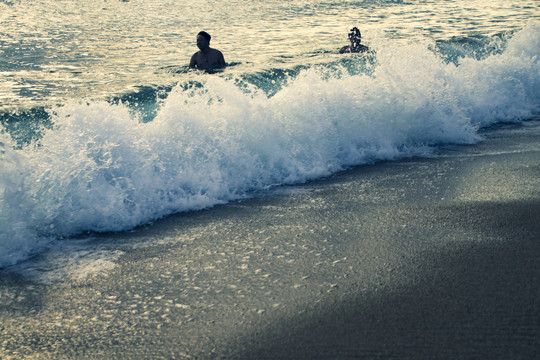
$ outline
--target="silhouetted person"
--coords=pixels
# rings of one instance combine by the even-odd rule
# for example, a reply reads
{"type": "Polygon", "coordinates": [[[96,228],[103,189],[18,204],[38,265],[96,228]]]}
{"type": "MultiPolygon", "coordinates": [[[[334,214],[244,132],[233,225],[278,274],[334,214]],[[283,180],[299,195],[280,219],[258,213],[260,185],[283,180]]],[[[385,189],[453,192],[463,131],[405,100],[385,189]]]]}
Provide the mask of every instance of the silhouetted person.
{"type": "Polygon", "coordinates": [[[356,53],[365,52],[369,50],[370,49],[366,46],[361,44],[361,34],[358,28],[357,27],[353,27],[350,31],[348,35],[348,37],[351,43],[351,45],[349,45],[342,47],[339,51],[340,54],[349,53],[356,53]]]}
{"type": "Polygon", "coordinates": [[[219,67],[223,67],[226,65],[223,54],[217,49],[210,48],[210,43],[211,37],[206,31],[201,31],[197,36],[197,46],[200,50],[194,54],[191,58],[189,67],[207,70],[213,68],[219,67]]]}

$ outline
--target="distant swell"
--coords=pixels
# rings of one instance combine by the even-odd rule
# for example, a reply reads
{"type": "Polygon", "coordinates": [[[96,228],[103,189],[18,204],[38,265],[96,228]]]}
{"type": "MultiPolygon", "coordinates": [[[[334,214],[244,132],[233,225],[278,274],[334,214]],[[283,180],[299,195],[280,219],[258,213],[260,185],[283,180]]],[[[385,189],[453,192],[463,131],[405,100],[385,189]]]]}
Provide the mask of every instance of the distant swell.
{"type": "Polygon", "coordinates": [[[12,138],[0,127],[0,266],[5,266],[24,259],[54,239],[74,235],[86,231],[122,231],[176,212],[197,210],[247,196],[254,191],[264,190],[276,185],[300,183],[325,176],[348,167],[378,161],[427,154],[441,144],[467,144],[479,141],[478,129],[503,121],[522,121],[540,114],[540,25],[530,25],[510,39],[504,51],[479,60],[471,57],[459,59],[459,65],[448,63],[421,44],[402,46],[386,44],[377,50],[376,64],[371,72],[353,74],[340,67],[313,66],[303,70],[286,81],[281,89],[271,96],[256,87],[239,86],[240,81],[217,76],[199,76],[200,86],[188,87],[179,85],[173,88],[155,111],[155,117],[148,123],[127,104],[106,102],[70,103],[50,110],[51,129],[45,129],[37,144],[18,148],[12,138]]]}

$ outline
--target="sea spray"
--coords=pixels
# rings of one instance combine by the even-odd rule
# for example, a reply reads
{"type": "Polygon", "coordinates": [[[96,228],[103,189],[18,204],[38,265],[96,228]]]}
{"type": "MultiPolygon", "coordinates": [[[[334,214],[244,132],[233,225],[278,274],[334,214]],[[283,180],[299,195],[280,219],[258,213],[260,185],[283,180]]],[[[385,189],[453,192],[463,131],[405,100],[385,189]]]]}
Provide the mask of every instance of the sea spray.
{"type": "Polygon", "coordinates": [[[277,185],[299,183],[326,176],[350,166],[417,155],[427,155],[438,146],[446,144],[469,144],[480,140],[478,129],[502,121],[519,121],[539,115],[538,97],[540,86],[538,57],[540,26],[530,25],[508,41],[506,51],[481,59],[461,58],[458,65],[445,61],[423,44],[389,45],[376,50],[376,67],[368,73],[351,73],[343,69],[321,65],[309,67],[288,80],[281,90],[271,96],[256,88],[247,90],[236,79],[200,74],[192,75],[201,86],[192,87],[179,84],[173,88],[157,110],[154,120],[146,122],[127,104],[101,101],[69,102],[49,110],[52,129],[46,129],[35,143],[18,148],[5,131],[1,130],[0,193],[0,267],[12,264],[34,253],[52,239],[75,235],[87,231],[122,231],[176,212],[197,210],[244,197],[277,185]]]}

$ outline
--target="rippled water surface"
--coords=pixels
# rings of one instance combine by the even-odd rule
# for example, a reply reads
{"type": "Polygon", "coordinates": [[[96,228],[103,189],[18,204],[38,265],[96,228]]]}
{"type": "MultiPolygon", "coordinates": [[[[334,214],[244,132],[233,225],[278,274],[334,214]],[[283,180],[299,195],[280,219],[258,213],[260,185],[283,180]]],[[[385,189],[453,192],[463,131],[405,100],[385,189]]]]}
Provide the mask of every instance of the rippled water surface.
{"type": "Polygon", "coordinates": [[[403,41],[420,41],[441,40],[478,34],[488,36],[518,29],[530,22],[539,20],[539,2],[535,0],[515,1],[489,0],[454,1],[346,0],[247,1],[233,0],[187,1],[157,0],[149,1],[91,0],[82,2],[73,0],[0,1],[0,111],[65,102],[69,98],[97,99],[132,91],[138,86],[167,86],[185,78],[184,68],[194,50],[196,33],[204,28],[213,35],[212,45],[224,52],[227,62],[238,65],[227,70],[229,74],[242,73],[276,67],[325,62],[335,59],[335,50],[346,43],[346,33],[351,26],[360,26],[366,43],[376,46],[382,37],[403,41]]]}

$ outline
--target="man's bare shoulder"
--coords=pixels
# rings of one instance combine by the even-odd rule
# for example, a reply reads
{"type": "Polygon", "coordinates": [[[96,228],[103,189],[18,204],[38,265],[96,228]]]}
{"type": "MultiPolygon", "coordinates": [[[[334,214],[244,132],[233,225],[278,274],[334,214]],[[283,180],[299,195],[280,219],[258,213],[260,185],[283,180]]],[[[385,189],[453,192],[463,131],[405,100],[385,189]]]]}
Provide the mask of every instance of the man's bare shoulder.
{"type": "Polygon", "coordinates": [[[219,58],[223,57],[223,55],[221,51],[216,49],[210,48],[211,52],[210,56],[214,57],[219,58]]]}
{"type": "Polygon", "coordinates": [[[211,65],[214,66],[221,66],[225,65],[225,62],[224,57],[221,51],[212,48],[209,57],[210,60],[211,58],[211,65]]]}

